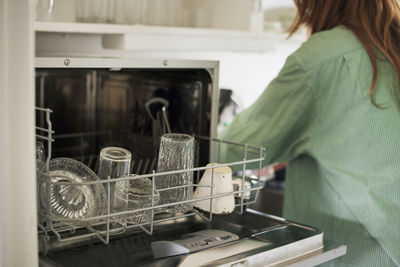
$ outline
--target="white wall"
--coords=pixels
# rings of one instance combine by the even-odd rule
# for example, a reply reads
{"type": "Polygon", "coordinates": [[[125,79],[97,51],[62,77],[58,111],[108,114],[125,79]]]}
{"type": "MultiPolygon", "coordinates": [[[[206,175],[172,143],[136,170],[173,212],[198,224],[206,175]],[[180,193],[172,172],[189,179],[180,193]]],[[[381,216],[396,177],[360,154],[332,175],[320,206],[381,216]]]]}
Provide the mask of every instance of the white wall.
{"type": "Polygon", "coordinates": [[[220,60],[219,86],[220,88],[231,89],[241,102],[239,103],[242,108],[246,108],[250,106],[264,90],[272,79],[276,77],[283,65],[287,57],[295,49],[281,49],[277,51],[273,51],[266,53],[238,53],[226,52],[204,53],[189,53],[186,58],[198,59],[220,60]]]}
{"type": "Polygon", "coordinates": [[[221,54],[219,58],[220,60],[220,78],[219,82],[220,88],[232,89],[234,93],[241,101],[242,108],[246,108],[250,106],[264,90],[270,82],[276,77],[283,65],[287,57],[295,48],[287,48],[272,52],[259,54],[253,53],[241,53],[221,54]]]}
{"type": "Polygon", "coordinates": [[[264,90],[267,86],[277,75],[284,64],[287,57],[300,46],[304,38],[296,36],[291,40],[285,40],[277,41],[276,47],[269,52],[259,53],[245,52],[241,53],[237,52],[228,52],[224,51],[218,52],[183,52],[179,53],[163,52],[150,53],[152,57],[207,60],[216,60],[220,61],[219,84],[219,88],[232,89],[241,102],[241,108],[246,108],[250,106],[264,90]]]}

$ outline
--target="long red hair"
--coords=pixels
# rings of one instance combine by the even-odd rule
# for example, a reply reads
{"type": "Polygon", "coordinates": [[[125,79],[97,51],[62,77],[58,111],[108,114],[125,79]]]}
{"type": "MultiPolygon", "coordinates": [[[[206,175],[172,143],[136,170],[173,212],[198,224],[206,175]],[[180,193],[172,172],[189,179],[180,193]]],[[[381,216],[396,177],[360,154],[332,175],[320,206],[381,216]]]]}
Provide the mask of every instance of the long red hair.
{"type": "Polygon", "coordinates": [[[289,29],[290,36],[296,32],[300,26],[306,26],[312,34],[322,31],[331,29],[339,25],[344,25],[354,33],[366,49],[372,64],[373,70],[373,74],[372,81],[369,93],[373,105],[378,106],[374,99],[374,91],[376,86],[378,74],[377,59],[377,49],[390,61],[396,74],[396,94],[400,105],[400,98],[398,92],[399,82],[398,77],[400,73],[400,7],[399,0],[294,0],[297,7],[297,15],[292,25],[289,29]]]}

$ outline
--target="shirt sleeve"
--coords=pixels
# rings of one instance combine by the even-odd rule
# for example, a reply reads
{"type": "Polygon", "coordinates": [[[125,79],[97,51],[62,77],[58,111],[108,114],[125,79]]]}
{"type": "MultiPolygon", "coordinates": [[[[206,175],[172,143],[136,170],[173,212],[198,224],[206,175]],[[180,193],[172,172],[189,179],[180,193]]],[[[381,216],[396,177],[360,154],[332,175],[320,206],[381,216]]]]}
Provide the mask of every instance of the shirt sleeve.
{"type": "MultiPolygon", "coordinates": [[[[269,85],[253,105],[236,116],[232,123],[221,133],[219,137],[224,140],[256,146],[262,146],[266,148],[266,158],[264,165],[279,162],[289,161],[305,151],[303,150],[307,149],[307,142],[311,136],[313,124],[313,97],[311,85],[313,83],[312,78],[299,64],[293,54],[286,61],[284,66],[278,75],[269,85]]],[[[224,162],[229,162],[238,161],[243,159],[243,151],[236,149],[232,146],[225,146],[221,151],[221,157],[224,162]]]]}

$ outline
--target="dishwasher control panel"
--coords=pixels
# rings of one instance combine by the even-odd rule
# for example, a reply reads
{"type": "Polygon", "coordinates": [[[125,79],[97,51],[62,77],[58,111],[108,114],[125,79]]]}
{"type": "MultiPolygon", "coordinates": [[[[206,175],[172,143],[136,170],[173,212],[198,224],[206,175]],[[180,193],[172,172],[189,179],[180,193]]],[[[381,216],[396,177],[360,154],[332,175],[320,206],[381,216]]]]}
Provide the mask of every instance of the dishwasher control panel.
{"type": "Polygon", "coordinates": [[[168,241],[156,241],[151,243],[153,254],[155,259],[178,255],[197,251],[213,247],[237,240],[240,237],[232,233],[220,230],[202,230],[194,233],[183,235],[180,240],[168,241]]]}

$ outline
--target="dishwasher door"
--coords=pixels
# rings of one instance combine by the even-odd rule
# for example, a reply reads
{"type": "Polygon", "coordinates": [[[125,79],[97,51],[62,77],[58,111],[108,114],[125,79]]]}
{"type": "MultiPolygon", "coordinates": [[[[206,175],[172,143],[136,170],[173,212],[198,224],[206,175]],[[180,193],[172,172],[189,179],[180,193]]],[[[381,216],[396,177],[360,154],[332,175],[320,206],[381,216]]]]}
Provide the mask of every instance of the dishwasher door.
{"type": "Polygon", "coordinates": [[[265,214],[248,208],[243,215],[237,213],[221,216],[215,216],[211,222],[206,222],[197,216],[162,223],[155,226],[155,232],[150,236],[142,232],[133,232],[128,235],[113,240],[107,245],[101,243],[76,245],[71,248],[59,250],[54,246],[46,255],[41,257],[43,264],[50,264],[47,266],[63,266],[67,267],[90,266],[213,266],[286,266],[291,264],[295,266],[313,266],[344,255],[347,247],[323,242],[323,233],[317,229],[307,226],[287,221],[281,218],[265,214]],[[180,239],[183,235],[206,229],[223,230],[238,235],[240,239],[217,247],[202,250],[197,252],[160,259],[154,259],[151,245],[152,241],[180,239]]]}

